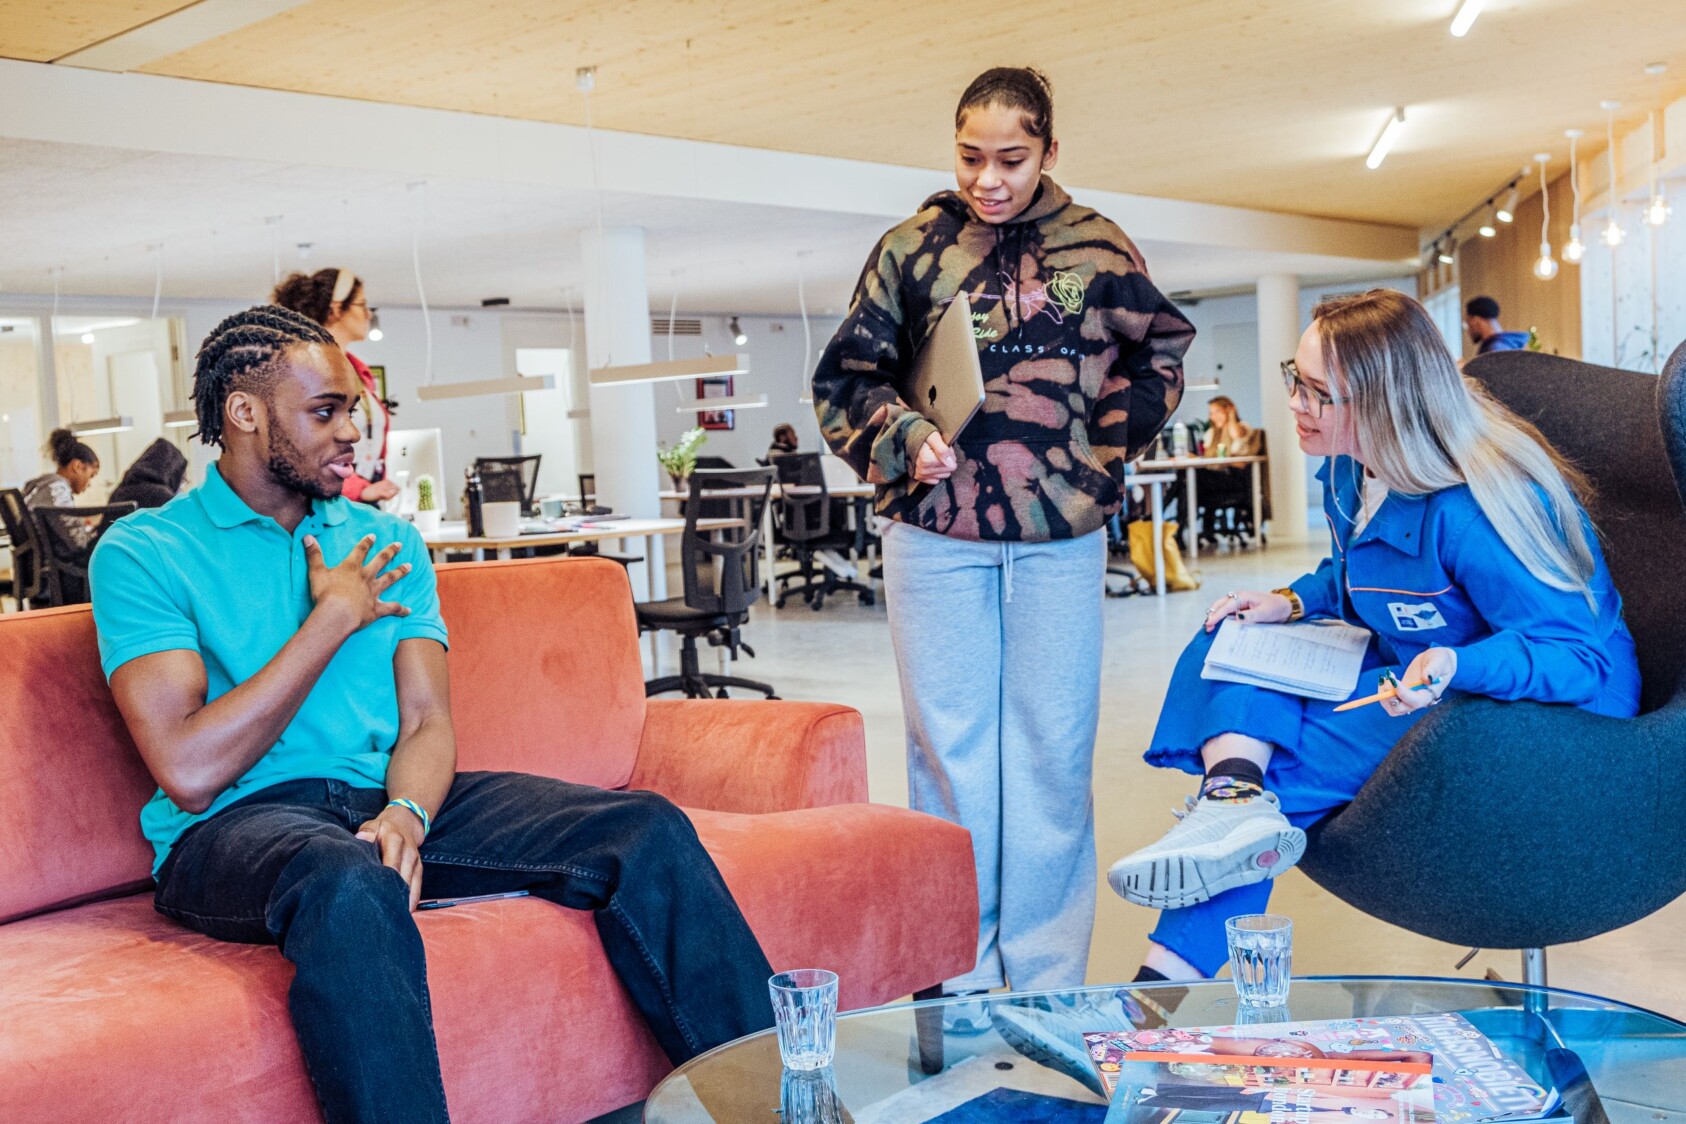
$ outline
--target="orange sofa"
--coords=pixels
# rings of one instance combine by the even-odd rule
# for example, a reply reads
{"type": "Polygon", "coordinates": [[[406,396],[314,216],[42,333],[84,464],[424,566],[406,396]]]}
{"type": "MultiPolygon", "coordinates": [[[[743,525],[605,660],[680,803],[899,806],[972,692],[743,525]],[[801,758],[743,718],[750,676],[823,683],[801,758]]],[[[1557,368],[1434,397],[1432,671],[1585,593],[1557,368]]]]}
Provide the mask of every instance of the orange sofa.
{"type": "MultiPolygon", "coordinates": [[[[968,834],[952,824],[867,800],[862,719],[844,706],[795,701],[645,701],[631,596],[621,567],[598,559],[543,559],[440,567],[440,596],[452,639],[450,661],[460,767],[524,770],[607,787],[654,789],[686,808],[775,967],[824,966],[840,972],[843,1007],[883,1004],[971,968],[978,916],[968,834]]],[[[290,1121],[320,1119],[285,1007],[292,968],[273,947],[219,943],[182,928],[152,910],[149,848],[138,831],[137,813],[153,789],[100,674],[91,613],[77,607],[0,616],[0,1121],[290,1121]]],[[[578,1121],[641,1099],[670,1068],[605,961],[590,915],[529,898],[419,914],[446,1090],[456,1121],[578,1121]]]]}

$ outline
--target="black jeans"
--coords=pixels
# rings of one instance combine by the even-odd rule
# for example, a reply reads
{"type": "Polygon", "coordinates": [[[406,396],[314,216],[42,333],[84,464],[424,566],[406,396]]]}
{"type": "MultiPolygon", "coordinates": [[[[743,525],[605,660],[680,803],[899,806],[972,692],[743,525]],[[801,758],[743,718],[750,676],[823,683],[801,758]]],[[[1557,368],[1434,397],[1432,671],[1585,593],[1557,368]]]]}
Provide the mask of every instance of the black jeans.
{"type": "MultiPolygon", "coordinates": [[[[275,944],[296,967],[288,1007],[326,1121],[445,1121],[448,1117],[431,1020],[423,944],[408,908],[408,887],[354,831],[386,805],[385,791],[311,779],[280,784],[255,793],[184,832],[159,872],[155,904],[160,912],[216,939],[275,944]]],[[[517,773],[459,773],[423,847],[424,898],[521,890],[570,908],[593,910],[607,957],[668,1056],[677,1064],[726,1041],[772,1026],[767,960],[685,814],[660,796],[645,792],[615,792],[517,773]]]]}

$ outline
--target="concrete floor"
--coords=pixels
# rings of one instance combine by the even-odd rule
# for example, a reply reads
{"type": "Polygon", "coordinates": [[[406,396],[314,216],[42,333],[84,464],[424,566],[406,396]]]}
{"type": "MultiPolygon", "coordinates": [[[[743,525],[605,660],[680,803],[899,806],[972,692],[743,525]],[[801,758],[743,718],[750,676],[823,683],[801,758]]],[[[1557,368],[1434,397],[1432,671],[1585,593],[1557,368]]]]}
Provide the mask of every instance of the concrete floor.
{"type": "MultiPolygon", "coordinates": [[[[1104,883],[1104,869],[1119,856],[1158,837],[1172,823],[1170,812],[1192,788],[1187,775],[1148,767],[1139,759],[1156,719],[1175,660],[1210,602],[1229,588],[1276,588],[1313,567],[1320,556],[1311,547],[1277,546],[1265,552],[1222,553],[1202,558],[1204,590],[1166,597],[1108,598],[1101,717],[1095,764],[1099,898],[1088,976],[1090,983],[1128,981],[1139,964],[1154,914],[1117,898],[1104,883]]],[[[863,607],[851,596],[835,599],[818,614],[795,602],[782,612],[758,604],[744,634],[759,656],[741,661],[738,673],[774,683],[783,698],[834,701],[857,707],[865,717],[870,793],[875,802],[905,805],[907,798],[902,711],[884,606],[863,607]]],[[[1519,977],[1518,953],[1484,951],[1460,971],[1453,966],[1467,951],[1423,938],[1360,914],[1293,870],[1281,879],[1270,908],[1296,919],[1296,974],[1377,973],[1480,977],[1490,968],[1511,980],[1519,977]]],[[[1686,907],[1685,898],[1634,925],[1588,942],[1550,950],[1550,978],[1554,986],[1600,994],[1686,1019],[1686,949],[1680,938],[1686,907]]],[[[664,647],[663,664],[677,666],[677,647],[664,647]]],[[[713,655],[704,652],[704,670],[713,670],[713,655]]]]}

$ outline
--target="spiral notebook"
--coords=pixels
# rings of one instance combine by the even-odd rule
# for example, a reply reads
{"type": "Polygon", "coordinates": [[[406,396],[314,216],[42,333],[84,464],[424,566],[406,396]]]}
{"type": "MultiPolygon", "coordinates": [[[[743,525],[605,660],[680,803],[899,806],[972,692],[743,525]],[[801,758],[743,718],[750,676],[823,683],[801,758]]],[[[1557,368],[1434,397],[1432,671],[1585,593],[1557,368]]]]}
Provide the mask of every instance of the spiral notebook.
{"type": "Polygon", "coordinates": [[[1312,621],[1281,624],[1247,624],[1228,618],[1222,623],[1205,661],[1201,677],[1210,680],[1243,683],[1324,701],[1344,701],[1353,695],[1371,635],[1370,631],[1338,621],[1312,621]]]}

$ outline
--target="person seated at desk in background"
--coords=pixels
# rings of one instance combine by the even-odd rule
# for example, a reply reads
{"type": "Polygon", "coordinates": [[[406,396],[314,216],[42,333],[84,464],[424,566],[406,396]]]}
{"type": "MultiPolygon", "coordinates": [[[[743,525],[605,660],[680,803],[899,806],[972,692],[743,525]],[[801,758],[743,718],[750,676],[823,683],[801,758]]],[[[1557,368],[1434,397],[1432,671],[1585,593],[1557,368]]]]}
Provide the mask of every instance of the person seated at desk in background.
{"type": "Polygon", "coordinates": [[[256,307],[223,320],[199,351],[194,389],[201,439],[224,450],[198,489],[114,524],[93,553],[94,615],[103,667],[126,726],[160,788],[140,814],[143,831],[155,848],[156,909],[216,939],[277,945],[295,967],[288,1005],[307,1068],[328,1121],[445,1121],[448,1115],[433,1032],[423,942],[411,914],[420,899],[522,890],[568,908],[592,909],[609,961],[674,1063],[772,1024],[767,961],[687,817],[653,793],[609,791],[516,772],[457,772],[444,628],[427,550],[413,525],[340,495],[353,468],[359,379],[330,334],[306,318],[278,307],[256,307]]]}
{"type": "MultiPolygon", "coordinates": [[[[100,462],[96,453],[67,428],[58,428],[50,434],[47,450],[56,465],[55,470],[27,481],[21,490],[25,506],[31,509],[41,507],[71,507],[75,505],[75,497],[83,493],[100,471],[100,462]]],[[[63,528],[76,546],[85,548],[95,539],[96,524],[81,518],[63,520],[63,528]]]]}
{"type": "Polygon", "coordinates": [[[1335,549],[1316,571],[1275,592],[1235,591],[1216,601],[1176,668],[1146,759],[1148,763],[1205,776],[1198,797],[1164,839],[1120,859],[1108,873],[1113,889],[1132,902],[1163,910],[1139,980],[1211,977],[1227,960],[1225,919],[1264,910],[1273,878],[1296,863],[1306,847],[1305,828],[1350,801],[1413,721],[1450,691],[1501,699],[1561,703],[1620,718],[1637,714],[1640,684],[1635,649],[1591,522],[1577,499],[1586,485],[1533,427],[1463,380],[1424,307],[1394,290],[1377,290],[1320,305],[1284,373],[1302,450],[1329,459],[1319,474],[1335,549]],[[1364,671],[1393,670],[1402,685],[1380,704],[1335,714],[1335,704],[1200,675],[1217,626],[1231,616],[1252,624],[1335,617],[1371,630],[1364,671]]]}
{"type": "MultiPolygon", "coordinates": [[[[1202,543],[1215,543],[1219,535],[1236,536],[1249,531],[1253,532],[1251,499],[1252,469],[1245,464],[1196,468],[1202,543]]],[[[1202,455],[1215,458],[1259,456],[1264,448],[1264,431],[1244,424],[1232,399],[1217,395],[1208,404],[1208,425],[1202,455]]]]}
{"type": "Polygon", "coordinates": [[[323,269],[313,274],[293,273],[277,285],[271,298],[274,304],[302,314],[328,330],[356,372],[360,383],[362,410],[357,422],[362,432],[356,445],[353,470],[345,479],[343,494],[346,499],[373,504],[399,496],[398,484],[386,478],[386,445],[394,403],[382,398],[371,369],[357,357],[344,349],[350,344],[368,339],[375,321],[362,280],[346,269],[323,269]]]}
{"type": "Polygon", "coordinates": [[[1465,325],[1471,340],[1476,346],[1478,356],[1493,351],[1516,350],[1526,349],[1530,333],[1518,331],[1505,331],[1499,321],[1501,305],[1491,296],[1477,296],[1466,303],[1465,325]]]}
{"type": "Polygon", "coordinates": [[[776,458],[799,451],[799,436],[794,426],[788,423],[781,423],[773,429],[772,442],[765,456],[760,463],[770,466],[776,458]]]}
{"type": "Polygon", "coordinates": [[[1225,396],[1217,396],[1209,401],[1208,410],[1209,427],[1205,437],[1204,455],[1212,457],[1241,457],[1258,455],[1261,440],[1260,431],[1243,423],[1233,400],[1225,396]]]}
{"type": "Polygon", "coordinates": [[[141,509],[161,507],[175,497],[181,488],[188,466],[187,459],[177,447],[165,438],[159,438],[150,444],[126,471],[109,499],[109,503],[131,502],[141,509]]]}

